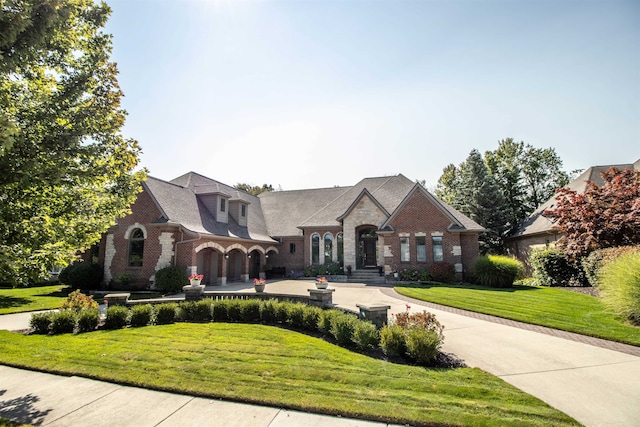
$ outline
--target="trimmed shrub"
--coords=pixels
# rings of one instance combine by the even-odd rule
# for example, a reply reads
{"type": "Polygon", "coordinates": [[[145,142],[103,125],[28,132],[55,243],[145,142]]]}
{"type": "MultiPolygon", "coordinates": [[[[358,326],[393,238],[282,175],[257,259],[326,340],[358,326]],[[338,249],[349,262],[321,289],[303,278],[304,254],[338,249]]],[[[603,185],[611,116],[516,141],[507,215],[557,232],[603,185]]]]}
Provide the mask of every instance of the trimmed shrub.
{"type": "Polygon", "coordinates": [[[77,321],[75,312],[71,310],[63,310],[61,311],[52,313],[50,329],[53,334],[73,333],[75,329],[77,321]]]}
{"type": "Polygon", "coordinates": [[[371,348],[377,347],[380,339],[378,330],[374,324],[368,321],[357,321],[354,327],[352,338],[353,342],[356,344],[357,348],[363,351],[368,350],[371,348]]]}
{"type": "Polygon", "coordinates": [[[195,301],[183,301],[178,304],[177,315],[178,318],[183,321],[194,321],[195,301]]]}
{"type": "Polygon", "coordinates": [[[94,301],[92,296],[88,296],[84,294],[79,290],[75,290],[67,296],[67,298],[63,304],[61,308],[64,310],[72,310],[78,312],[83,309],[98,308],[98,303],[94,301]]]}
{"type": "Polygon", "coordinates": [[[286,302],[279,302],[275,304],[276,317],[276,321],[279,323],[286,324],[289,318],[289,311],[288,306],[292,303],[286,302]]]}
{"type": "Polygon", "coordinates": [[[67,285],[75,289],[87,290],[99,288],[103,278],[103,268],[99,265],[86,262],[79,262],[68,266],[61,271],[58,277],[60,283],[67,285]]]}
{"type": "Polygon", "coordinates": [[[220,322],[225,322],[229,320],[227,312],[227,304],[228,300],[218,300],[213,302],[212,309],[212,313],[213,321],[220,322]]]}
{"type": "Polygon", "coordinates": [[[153,307],[149,304],[142,305],[136,305],[132,307],[130,314],[130,325],[133,327],[140,327],[145,326],[151,323],[153,314],[153,307]]]}
{"type": "Polygon", "coordinates": [[[182,287],[188,283],[188,276],[184,268],[173,266],[169,266],[158,270],[155,274],[155,286],[159,291],[169,293],[178,293],[182,291],[182,287]]]}
{"type": "Polygon", "coordinates": [[[128,319],[129,315],[129,311],[126,307],[122,306],[112,306],[107,308],[105,323],[104,325],[106,329],[119,329],[124,328],[127,324],[128,319]]]}
{"type": "Polygon", "coordinates": [[[582,286],[585,280],[580,265],[575,261],[569,260],[561,250],[553,248],[547,248],[547,249],[531,251],[530,261],[533,271],[533,277],[536,281],[536,285],[541,286],[549,286],[553,287],[560,286],[582,286]]]}
{"type": "Polygon", "coordinates": [[[77,320],[78,332],[89,332],[94,331],[98,327],[99,321],[99,317],[100,313],[98,308],[88,308],[80,311],[77,316],[77,320]]]}
{"type": "Polygon", "coordinates": [[[640,325],[640,253],[627,253],[608,263],[601,269],[598,281],[601,292],[603,302],[614,310],[619,315],[637,325],[640,325]]]}
{"type": "Polygon", "coordinates": [[[386,355],[391,357],[404,356],[406,352],[406,334],[404,328],[396,324],[392,324],[386,325],[380,330],[380,346],[384,353],[386,355]]]}
{"type": "Polygon", "coordinates": [[[430,266],[429,271],[430,276],[433,281],[444,283],[448,283],[454,281],[455,277],[455,268],[453,264],[443,261],[435,262],[430,266]]]}
{"type": "Polygon", "coordinates": [[[227,312],[228,320],[232,322],[238,322],[242,321],[242,309],[241,305],[243,300],[227,300],[226,303],[227,312]]]}
{"type": "Polygon", "coordinates": [[[302,327],[306,330],[312,332],[319,332],[319,322],[322,314],[322,310],[320,307],[312,306],[305,306],[304,309],[302,324],[302,327]]]}
{"type": "Polygon", "coordinates": [[[52,316],[53,312],[45,312],[41,313],[37,313],[32,315],[30,321],[30,327],[34,329],[34,333],[39,334],[48,334],[50,331],[50,327],[52,320],[52,316]]]}
{"type": "Polygon", "coordinates": [[[248,300],[243,300],[241,308],[241,313],[242,321],[250,323],[256,322],[260,322],[260,305],[261,307],[260,300],[250,299],[248,300]]]}
{"type": "Polygon", "coordinates": [[[418,328],[411,328],[406,335],[406,351],[409,358],[422,365],[427,365],[437,356],[442,343],[441,339],[436,332],[418,328]]]}
{"type": "Polygon", "coordinates": [[[322,310],[318,324],[318,328],[320,332],[326,335],[331,335],[331,329],[332,319],[337,316],[343,313],[339,310],[333,309],[327,310],[322,310]]]}
{"type": "Polygon", "coordinates": [[[262,322],[266,324],[275,324],[277,320],[275,303],[276,304],[276,300],[270,300],[262,301],[260,305],[260,317],[262,322]]]}
{"type": "Polygon", "coordinates": [[[155,307],[155,313],[156,311],[155,320],[156,324],[169,324],[174,322],[176,318],[176,314],[178,305],[174,303],[163,303],[165,304],[160,304],[155,307]]]}
{"type": "Polygon", "coordinates": [[[192,320],[199,322],[208,322],[212,320],[212,301],[209,299],[203,299],[196,302],[193,307],[192,320]]]}
{"type": "Polygon", "coordinates": [[[345,346],[352,344],[353,333],[356,325],[359,321],[355,316],[340,312],[338,314],[334,315],[331,320],[331,325],[330,332],[338,344],[345,346]]]}
{"type": "Polygon", "coordinates": [[[291,326],[295,328],[303,328],[304,310],[304,305],[297,303],[291,303],[287,305],[287,323],[291,326]]]}
{"type": "Polygon", "coordinates": [[[523,275],[524,268],[521,262],[513,258],[499,255],[490,255],[486,256],[481,256],[474,259],[472,266],[473,277],[477,283],[483,286],[494,287],[499,288],[512,287],[515,280],[523,275]]]}

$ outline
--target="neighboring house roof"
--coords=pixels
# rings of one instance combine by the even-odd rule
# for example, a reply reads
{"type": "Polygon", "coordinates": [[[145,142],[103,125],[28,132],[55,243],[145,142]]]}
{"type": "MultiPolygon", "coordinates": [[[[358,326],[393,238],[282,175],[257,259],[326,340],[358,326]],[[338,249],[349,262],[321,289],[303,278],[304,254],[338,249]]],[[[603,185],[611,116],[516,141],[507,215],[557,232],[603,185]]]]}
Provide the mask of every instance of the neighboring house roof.
{"type": "Polygon", "coordinates": [[[302,228],[313,228],[340,227],[342,219],[346,216],[357,202],[365,195],[369,196],[390,219],[401,205],[418,186],[442,211],[452,219],[453,226],[451,230],[480,232],[485,230],[481,226],[451,207],[438,200],[425,189],[400,174],[395,176],[387,177],[365,178],[355,185],[350,187],[341,187],[288,191],[266,192],[259,195],[269,231],[271,236],[302,236],[302,228]]]}
{"type": "MultiPolygon", "coordinates": [[[[545,202],[520,224],[517,230],[508,237],[515,238],[541,234],[556,233],[560,231],[553,228],[556,221],[548,218],[543,215],[545,210],[554,208],[557,202],[557,197],[555,196],[545,202]]],[[[567,185],[567,188],[578,193],[583,193],[587,188],[588,182],[592,182],[598,186],[600,186],[604,184],[601,174],[613,167],[620,169],[631,169],[640,170],[640,159],[633,164],[604,165],[598,166],[593,166],[587,169],[581,174],[567,185]]]]}
{"type": "Polygon", "coordinates": [[[260,200],[254,196],[198,174],[191,172],[168,182],[150,176],[143,184],[162,213],[162,217],[156,221],[180,225],[190,231],[202,234],[208,234],[223,237],[229,237],[274,242],[269,236],[260,205],[260,200]],[[248,205],[248,227],[242,227],[229,214],[228,223],[218,222],[213,215],[198,198],[197,194],[220,194],[232,200],[240,200],[248,205]]]}

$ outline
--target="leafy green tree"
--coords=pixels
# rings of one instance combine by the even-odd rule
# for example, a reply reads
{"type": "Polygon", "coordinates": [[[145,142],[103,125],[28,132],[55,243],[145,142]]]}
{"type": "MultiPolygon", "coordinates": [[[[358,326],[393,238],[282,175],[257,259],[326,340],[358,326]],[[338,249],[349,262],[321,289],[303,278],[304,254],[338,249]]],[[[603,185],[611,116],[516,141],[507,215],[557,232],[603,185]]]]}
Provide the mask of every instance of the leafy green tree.
{"type": "Polygon", "coordinates": [[[260,187],[261,186],[251,186],[250,184],[242,183],[238,183],[233,187],[246,192],[255,196],[256,196],[264,192],[270,192],[274,191],[272,185],[264,184],[260,187]]]}
{"type": "Polygon", "coordinates": [[[543,203],[555,195],[556,191],[569,183],[570,179],[570,175],[562,170],[563,162],[553,148],[544,148],[546,149],[535,148],[527,144],[523,155],[522,170],[525,187],[526,197],[525,202],[526,204],[527,216],[536,209],[543,203]]]}
{"type": "Polygon", "coordinates": [[[457,196],[451,205],[484,227],[487,231],[480,236],[481,252],[501,253],[503,249],[502,237],[506,226],[506,202],[498,186],[490,175],[482,157],[478,151],[473,149],[464,163],[460,165],[458,180],[457,196]]]}
{"type": "Polygon", "coordinates": [[[566,188],[560,189],[557,194],[558,201],[555,208],[545,210],[544,216],[557,219],[557,227],[564,232],[558,243],[566,254],[572,258],[580,258],[597,249],[612,247],[640,245],[640,172],[632,169],[622,169],[611,168],[601,174],[604,181],[602,187],[590,182],[583,194],[566,188]]]}
{"type": "Polygon", "coordinates": [[[453,205],[458,198],[459,188],[459,168],[452,164],[450,164],[444,168],[443,173],[439,179],[436,187],[435,194],[438,198],[448,204],[453,205]]]}
{"type": "Polygon", "coordinates": [[[121,136],[126,114],[120,107],[122,93],[118,85],[116,65],[108,60],[111,50],[111,36],[101,31],[111,11],[105,3],[96,4],[91,0],[4,0],[0,5],[0,279],[17,285],[46,278],[49,266],[66,264],[76,257],[76,252],[90,248],[117,218],[127,214],[145,176],[145,170],[137,170],[140,150],[137,141],[121,136]]]}

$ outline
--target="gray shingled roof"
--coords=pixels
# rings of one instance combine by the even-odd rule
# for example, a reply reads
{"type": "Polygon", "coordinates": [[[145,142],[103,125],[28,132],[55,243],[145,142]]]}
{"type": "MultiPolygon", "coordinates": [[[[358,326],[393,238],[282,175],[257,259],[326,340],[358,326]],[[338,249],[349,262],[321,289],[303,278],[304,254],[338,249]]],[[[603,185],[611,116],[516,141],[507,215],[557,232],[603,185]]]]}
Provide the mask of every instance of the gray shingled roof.
{"type": "MultiPolygon", "coordinates": [[[[301,227],[320,227],[341,226],[339,219],[352,205],[365,189],[372,195],[389,214],[393,213],[404,200],[416,184],[401,174],[396,176],[386,177],[366,178],[351,187],[342,187],[263,193],[259,196],[267,223],[268,228],[271,236],[298,236],[302,235],[301,227]]],[[[450,206],[441,202],[434,197],[434,203],[440,203],[442,209],[447,212],[459,223],[458,230],[477,231],[484,231],[482,227],[450,206]]]]}
{"type": "Polygon", "coordinates": [[[168,182],[152,177],[148,177],[144,184],[157,205],[163,213],[163,217],[158,219],[159,222],[166,222],[181,225],[188,230],[198,233],[226,237],[231,237],[263,241],[274,242],[267,231],[259,199],[247,193],[192,172],[168,182]],[[248,204],[248,227],[241,227],[230,215],[228,224],[217,222],[212,214],[198,199],[196,194],[208,194],[216,193],[225,195],[233,200],[242,200],[248,204]]]}
{"type": "MultiPolygon", "coordinates": [[[[545,202],[520,224],[517,230],[508,237],[514,238],[538,234],[553,232],[555,221],[547,218],[542,213],[547,209],[552,209],[558,201],[555,196],[545,202]]],[[[633,164],[606,165],[590,167],[567,185],[567,188],[581,194],[586,190],[588,182],[592,182],[599,186],[604,184],[601,173],[607,171],[612,167],[619,169],[633,169],[640,170],[640,159],[633,164]]]]}

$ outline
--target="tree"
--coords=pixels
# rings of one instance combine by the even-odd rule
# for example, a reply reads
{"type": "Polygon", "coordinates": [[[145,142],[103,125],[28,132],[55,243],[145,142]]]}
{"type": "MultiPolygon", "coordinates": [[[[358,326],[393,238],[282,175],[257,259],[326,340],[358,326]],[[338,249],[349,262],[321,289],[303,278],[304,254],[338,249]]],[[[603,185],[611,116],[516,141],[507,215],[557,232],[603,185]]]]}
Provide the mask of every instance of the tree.
{"type": "Polygon", "coordinates": [[[501,253],[503,249],[502,237],[505,229],[506,207],[505,200],[494,180],[490,175],[482,157],[478,151],[473,149],[464,163],[460,165],[457,181],[456,197],[452,202],[452,206],[484,227],[487,231],[480,236],[481,252],[501,253]]]}
{"type": "Polygon", "coordinates": [[[556,208],[545,210],[544,215],[548,217],[557,219],[557,226],[564,234],[560,239],[558,243],[569,257],[574,258],[585,256],[595,249],[640,244],[640,171],[629,169],[618,170],[614,167],[601,174],[604,181],[602,187],[589,182],[585,191],[581,193],[565,188],[560,189],[557,194],[556,208]]]}
{"type": "Polygon", "coordinates": [[[448,204],[453,205],[458,198],[459,200],[458,192],[459,194],[459,169],[454,164],[450,164],[444,168],[443,173],[439,179],[436,187],[435,194],[438,198],[448,204]]]}
{"type": "Polygon", "coordinates": [[[522,142],[516,142],[510,137],[499,142],[497,150],[486,152],[484,158],[490,172],[505,197],[507,205],[507,232],[513,230],[539,206],[554,195],[557,189],[566,186],[569,182],[569,175],[562,170],[562,161],[553,148],[538,149],[522,142]]]}
{"type": "Polygon", "coordinates": [[[140,149],[136,140],[123,138],[121,132],[126,113],[120,107],[122,93],[118,85],[116,65],[109,61],[111,36],[101,31],[111,11],[105,4],[96,4],[91,0],[8,0],[0,3],[0,193],[0,280],[20,284],[47,278],[50,266],[65,265],[76,258],[78,251],[87,250],[120,217],[127,214],[145,176],[145,170],[136,170],[139,161],[140,149]]]}
{"type": "Polygon", "coordinates": [[[233,187],[246,192],[255,196],[256,196],[263,192],[270,192],[274,191],[272,185],[264,184],[260,187],[261,186],[251,186],[250,184],[242,183],[238,183],[233,187]]]}

